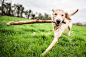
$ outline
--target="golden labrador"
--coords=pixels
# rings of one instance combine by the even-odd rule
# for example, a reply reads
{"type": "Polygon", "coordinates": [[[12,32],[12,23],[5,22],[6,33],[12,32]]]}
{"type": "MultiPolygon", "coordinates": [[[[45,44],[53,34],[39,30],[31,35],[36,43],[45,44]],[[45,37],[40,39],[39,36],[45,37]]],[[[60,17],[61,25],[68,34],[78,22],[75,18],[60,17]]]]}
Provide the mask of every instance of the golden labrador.
{"type": "Polygon", "coordinates": [[[74,13],[70,14],[70,15],[62,10],[59,9],[55,10],[53,8],[52,12],[53,10],[52,19],[55,23],[52,23],[53,27],[54,35],[54,39],[50,45],[42,54],[43,55],[51,49],[55,44],[56,43],[58,43],[58,39],[65,30],[65,35],[67,32],[67,28],[69,28],[68,36],[70,36],[70,31],[72,27],[72,21],[70,17],[71,16],[75,14],[77,11],[78,13],[78,8],[74,13]]]}

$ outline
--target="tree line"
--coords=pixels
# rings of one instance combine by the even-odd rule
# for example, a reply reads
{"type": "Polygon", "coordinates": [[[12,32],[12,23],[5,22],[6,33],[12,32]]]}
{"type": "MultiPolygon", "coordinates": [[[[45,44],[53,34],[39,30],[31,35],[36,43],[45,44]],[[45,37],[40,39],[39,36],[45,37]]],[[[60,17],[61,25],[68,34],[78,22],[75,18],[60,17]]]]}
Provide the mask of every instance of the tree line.
{"type": "Polygon", "coordinates": [[[86,28],[86,22],[83,23],[85,24],[83,24],[79,22],[75,23],[72,24],[74,25],[81,26],[85,26],[86,28]]]}
{"type": "Polygon", "coordinates": [[[13,4],[12,6],[12,3],[5,2],[8,0],[0,0],[0,5],[1,3],[0,10],[0,15],[4,15],[11,16],[24,18],[33,19],[38,19],[36,18],[44,20],[46,20],[44,19],[51,20],[50,14],[49,16],[47,13],[43,13],[45,14],[43,15],[40,13],[35,12],[38,14],[34,14],[32,10],[31,9],[27,10],[25,10],[25,7],[21,4],[13,4]],[[37,15],[39,16],[36,16],[37,15]]]}
{"type": "MultiPolygon", "coordinates": [[[[33,11],[31,9],[27,10],[25,10],[25,7],[21,4],[13,4],[12,6],[12,3],[9,3],[5,2],[9,0],[7,0],[0,0],[0,15],[4,15],[17,17],[31,19],[36,19],[47,20],[45,19],[50,20],[51,20],[50,14],[49,16],[47,13],[46,14],[45,12],[43,16],[41,13],[36,12],[36,14],[33,14],[33,11]],[[37,15],[39,16],[36,16],[37,15]]],[[[73,23],[73,25],[81,26],[85,26],[86,28],[86,22],[83,24],[79,22],[77,23],[73,23]]]]}

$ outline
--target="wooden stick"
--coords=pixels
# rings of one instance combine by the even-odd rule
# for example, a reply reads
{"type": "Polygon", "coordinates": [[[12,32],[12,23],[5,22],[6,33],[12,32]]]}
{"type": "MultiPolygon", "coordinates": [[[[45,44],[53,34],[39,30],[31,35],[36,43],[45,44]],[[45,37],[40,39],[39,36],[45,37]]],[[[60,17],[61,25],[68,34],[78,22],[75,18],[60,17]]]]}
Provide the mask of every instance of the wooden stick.
{"type": "Polygon", "coordinates": [[[39,23],[51,23],[55,21],[49,20],[41,20],[37,19],[35,20],[23,21],[15,21],[7,23],[7,26],[12,25],[17,25],[26,24],[39,23]]]}

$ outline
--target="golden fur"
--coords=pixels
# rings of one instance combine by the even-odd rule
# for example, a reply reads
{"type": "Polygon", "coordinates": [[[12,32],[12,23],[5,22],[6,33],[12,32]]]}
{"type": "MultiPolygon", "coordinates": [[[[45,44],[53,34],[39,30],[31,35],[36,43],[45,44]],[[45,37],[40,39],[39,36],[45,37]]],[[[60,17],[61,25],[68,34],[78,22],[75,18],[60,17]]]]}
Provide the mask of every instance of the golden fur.
{"type": "Polygon", "coordinates": [[[64,11],[59,9],[55,10],[53,8],[52,12],[53,10],[52,19],[52,20],[56,22],[57,19],[61,20],[60,25],[59,23],[59,27],[58,25],[57,27],[55,23],[52,23],[54,34],[54,39],[50,45],[42,54],[43,55],[51,49],[55,44],[56,43],[58,43],[58,39],[65,30],[65,35],[67,32],[67,28],[69,28],[68,36],[70,36],[70,31],[72,27],[72,21],[70,17],[71,16],[75,14],[78,10],[78,9],[73,13],[69,15],[69,14],[64,12],[64,11]],[[63,22],[65,23],[62,23],[63,22]]]}

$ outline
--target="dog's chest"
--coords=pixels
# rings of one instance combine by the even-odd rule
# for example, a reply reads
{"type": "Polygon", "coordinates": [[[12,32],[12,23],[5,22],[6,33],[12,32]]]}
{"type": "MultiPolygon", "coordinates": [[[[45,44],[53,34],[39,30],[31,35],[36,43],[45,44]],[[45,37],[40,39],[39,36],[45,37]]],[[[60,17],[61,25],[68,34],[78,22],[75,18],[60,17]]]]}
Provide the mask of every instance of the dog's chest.
{"type": "Polygon", "coordinates": [[[57,31],[62,31],[62,32],[66,29],[65,26],[67,25],[64,24],[59,25],[61,26],[56,26],[53,28],[57,31]]]}

